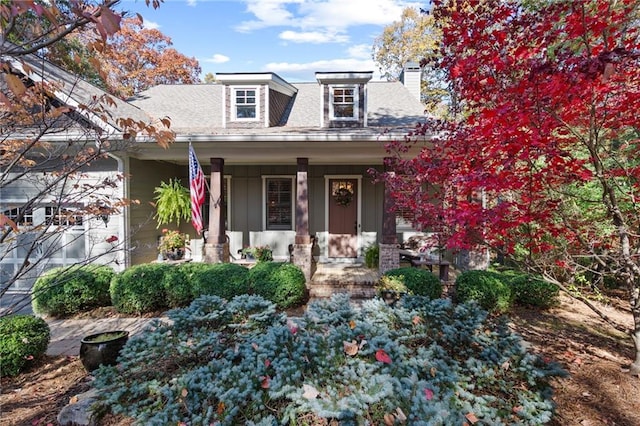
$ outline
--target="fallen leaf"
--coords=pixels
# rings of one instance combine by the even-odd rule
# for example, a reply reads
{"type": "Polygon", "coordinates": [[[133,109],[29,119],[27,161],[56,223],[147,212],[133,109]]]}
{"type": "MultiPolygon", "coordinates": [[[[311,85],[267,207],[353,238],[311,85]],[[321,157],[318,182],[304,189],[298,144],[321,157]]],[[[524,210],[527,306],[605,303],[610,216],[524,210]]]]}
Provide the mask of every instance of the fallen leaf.
{"type": "Polygon", "coordinates": [[[69,404],[75,404],[77,403],[79,399],[78,396],[74,396],[69,399],[69,404]]]}
{"type": "Polygon", "coordinates": [[[182,388],[181,394],[183,398],[187,396],[188,392],[186,388],[184,388],[183,390],[182,388]]]}
{"type": "Polygon", "coordinates": [[[359,347],[356,341],[355,340],[350,342],[344,341],[343,340],[343,345],[344,351],[347,355],[351,356],[355,356],[358,352],[359,351],[359,347]]]}
{"type": "Polygon", "coordinates": [[[415,325],[417,325],[421,323],[422,321],[421,317],[416,315],[416,316],[413,317],[412,322],[415,325]]]}
{"type": "Polygon", "coordinates": [[[378,349],[376,352],[375,356],[377,361],[387,364],[391,364],[393,362],[392,361],[389,355],[382,349],[378,349]]]}
{"type": "Polygon", "coordinates": [[[268,389],[270,386],[270,378],[267,374],[267,376],[262,376],[260,377],[261,381],[261,387],[264,389],[268,389]]]}
{"type": "Polygon", "coordinates": [[[435,367],[431,367],[430,372],[431,376],[434,377],[436,376],[437,371],[435,367]]]}
{"type": "Polygon", "coordinates": [[[392,414],[385,414],[383,418],[384,420],[385,425],[389,426],[393,426],[395,422],[395,416],[392,414]]]}
{"type": "Polygon", "coordinates": [[[424,389],[425,397],[428,401],[432,400],[434,393],[431,389],[426,388],[424,389]]]}
{"type": "Polygon", "coordinates": [[[225,406],[224,402],[220,401],[217,406],[217,413],[219,416],[223,414],[225,410],[225,406]]]}
{"type": "Polygon", "coordinates": [[[476,417],[474,413],[467,413],[465,416],[466,419],[472,424],[474,424],[478,422],[479,421],[477,417],[476,417]]]}
{"type": "Polygon", "coordinates": [[[307,384],[303,384],[303,398],[310,400],[315,399],[319,396],[319,391],[313,386],[307,384]]]}
{"type": "Polygon", "coordinates": [[[356,324],[354,320],[350,320],[349,323],[350,328],[353,329],[356,327],[356,324]]]}
{"type": "Polygon", "coordinates": [[[396,418],[402,423],[406,422],[407,421],[407,417],[406,416],[400,407],[397,407],[396,410],[396,418]]]}

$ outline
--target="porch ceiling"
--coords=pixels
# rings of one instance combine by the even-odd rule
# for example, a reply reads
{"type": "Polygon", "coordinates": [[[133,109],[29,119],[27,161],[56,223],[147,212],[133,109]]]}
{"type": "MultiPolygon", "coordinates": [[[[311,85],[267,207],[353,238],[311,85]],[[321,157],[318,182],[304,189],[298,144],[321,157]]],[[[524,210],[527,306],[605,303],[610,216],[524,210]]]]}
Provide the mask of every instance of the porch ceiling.
{"type": "MultiPolygon", "coordinates": [[[[243,141],[205,142],[193,141],[192,145],[202,165],[208,164],[208,158],[223,158],[226,164],[231,165],[272,164],[276,165],[285,164],[296,164],[296,158],[309,158],[309,164],[348,164],[371,165],[382,164],[384,157],[388,155],[384,148],[386,142],[380,141],[276,141],[243,141]]],[[[188,150],[188,142],[178,140],[165,150],[154,143],[139,144],[130,154],[134,157],[143,160],[151,160],[166,161],[181,164],[187,164],[188,150]]],[[[416,155],[420,148],[416,145],[414,150],[406,155],[416,155]]]]}

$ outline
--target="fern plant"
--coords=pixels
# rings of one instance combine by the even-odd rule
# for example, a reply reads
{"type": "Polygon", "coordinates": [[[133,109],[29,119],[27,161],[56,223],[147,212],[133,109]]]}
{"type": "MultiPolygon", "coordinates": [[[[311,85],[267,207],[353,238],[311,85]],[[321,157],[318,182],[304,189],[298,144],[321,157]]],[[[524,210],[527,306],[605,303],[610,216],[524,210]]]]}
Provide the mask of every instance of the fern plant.
{"type": "Polygon", "coordinates": [[[163,224],[168,224],[175,221],[176,225],[180,226],[180,219],[188,220],[191,216],[191,206],[189,190],[181,184],[180,179],[170,179],[169,183],[161,182],[160,186],[154,189],[156,204],[156,213],[153,218],[157,220],[157,229],[163,224]]]}

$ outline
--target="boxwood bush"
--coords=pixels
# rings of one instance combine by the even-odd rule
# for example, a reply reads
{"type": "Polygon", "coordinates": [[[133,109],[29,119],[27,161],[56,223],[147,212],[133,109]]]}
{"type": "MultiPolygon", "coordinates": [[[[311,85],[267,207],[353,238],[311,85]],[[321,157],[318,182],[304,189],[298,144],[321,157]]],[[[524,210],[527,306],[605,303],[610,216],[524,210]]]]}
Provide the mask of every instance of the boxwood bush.
{"type": "Polygon", "coordinates": [[[41,318],[30,315],[13,315],[0,318],[0,377],[14,376],[27,367],[35,360],[40,357],[46,352],[50,339],[50,332],[48,324],[41,318]]]}
{"type": "Polygon", "coordinates": [[[194,263],[190,265],[184,265],[181,267],[186,276],[187,280],[191,286],[191,290],[192,300],[202,295],[214,295],[226,299],[230,299],[235,296],[248,293],[249,289],[248,269],[241,265],[230,263],[217,263],[213,264],[201,263],[194,263]]]}
{"type": "Polygon", "coordinates": [[[199,263],[182,263],[171,268],[164,274],[162,284],[166,295],[168,307],[172,308],[183,307],[189,305],[193,301],[192,286],[190,278],[195,265],[202,265],[199,263]]]}
{"type": "Polygon", "coordinates": [[[299,267],[291,263],[273,262],[257,263],[257,264],[249,270],[249,279],[252,292],[276,304],[279,309],[286,309],[299,306],[303,304],[306,298],[306,280],[303,272],[299,267]]]}
{"type": "Polygon", "coordinates": [[[102,265],[85,265],[83,266],[54,268],[48,271],[36,280],[32,294],[32,307],[35,313],[59,317],[69,316],[84,311],[111,304],[111,299],[109,291],[110,281],[114,274],[112,268],[102,265]]]}
{"type": "Polygon", "coordinates": [[[443,290],[442,284],[437,276],[428,270],[411,267],[402,267],[386,271],[384,275],[391,277],[401,277],[410,294],[418,296],[425,296],[434,299],[440,298],[443,290]]]}
{"type": "Polygon", "coordinates": [[[512,288],[507,282],[509,278],[497,272],[480,270],[463,271],[456,279],[455,284],[455,297],[456,301],[461,302],[475,301],[482,307],[487,310],[496,313],[502,313],[508,311],[511,306],[513,298],[512,288]]]}
{"type": "Polygon", "coordinates": [[[521,274],[510,278],[509,283],[512,289],[514,297],[514,301],[519,304],[528,305],[544,308],[552,307],[558,303],[559,287],[554,284],[533,276],[525,274],[521,274]]]}
{"type": "Polygon", "coordinates": [[[483,425],[513,424],[540,425],[550,422],[553,412],[550,378],[564,373],[556,364],[545,362],[527,351],[502,318],[490,316],[476,304],[452,304],[451,300],[409,296],[393,308],[376,299],[364,302],[359,309],[354,309],[345,295],[336,295],[329,300],[312,302],[304,316],[294,322],[277,313],[275,305],[256,295],[243,295],[228,301],[210,295],[197,299],[187,308],[167,312],[172,322],[156,323],[155,327],[131,338],[120,353],[119,366],[103,367],[96,372],[97,401],[103,410],[130,416],[136,424],[216,424],[223,425],[330,424],[357,425],[405,424],[460,425],[468,423],[471,414],[483,425]]]}
{"type": "Polygon", "coordinates": [[[164,309],[168,307],[163,281],[164,275],[170,271],[173,266],[165,263],[152,263],[131,266],[124,271],[115,275],[111,281],[110,288],[110,292],[113,305],[119,312],[126,313],[141,313],[164,309]]]}

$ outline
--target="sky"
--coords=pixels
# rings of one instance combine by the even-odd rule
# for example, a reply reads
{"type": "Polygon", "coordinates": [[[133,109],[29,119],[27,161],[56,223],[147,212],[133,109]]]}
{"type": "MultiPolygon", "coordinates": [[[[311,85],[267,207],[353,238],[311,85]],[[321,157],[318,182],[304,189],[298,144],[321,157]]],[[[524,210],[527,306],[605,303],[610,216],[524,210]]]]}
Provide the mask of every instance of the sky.
{"type": "Polygon", "coordinates": [[[403,9],[410,6],[423,7],[426,1],[376,0],[165,0],[158,10],[146,6],[144,0],[122,0],[118,9],[141,14],[147,27],[156,28],[171,38],[174,48],[186,56],[197,58],[202,69],[201,79],[207,73],[262,72],[274,72],[289,82],[315,81],[315,72],[338,71],[373,71],[375,80],[380,74],[372,59],[372,47],[375,38],[381,34],[385,26],[399,20],[403,9]]]}

